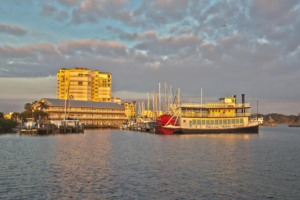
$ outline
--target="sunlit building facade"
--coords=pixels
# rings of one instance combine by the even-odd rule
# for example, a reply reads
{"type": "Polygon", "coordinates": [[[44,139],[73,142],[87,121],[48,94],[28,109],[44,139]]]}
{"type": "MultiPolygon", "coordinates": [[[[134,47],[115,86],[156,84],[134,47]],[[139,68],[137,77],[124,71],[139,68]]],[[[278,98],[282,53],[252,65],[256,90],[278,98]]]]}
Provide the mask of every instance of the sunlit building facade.
{"type": "Polygon", "coordinates": [[[112,77],[111,73],[101,72],[97,70],[93,71],[85,68],[74,68],[70,70],[63,68],[57,73],[57,77],[56,98],[59,99],[65,99],[69,97],[74,100],[89,101],[107,102],[111,102],[111,83],[112,77]]]}
{"type": "Polygon", "coordinates": [[[128,119],[132,119],[136,118],[136,101],[131,102],[133,103],[129,103],[125,102],[124,104],[120,104],[124,107],[125,107],[125,114],[128,119]]]}
{"type": "Polygon", "coordinates": [[[48,98],[43,98],[33,105],[34,109],[39,109],[39,102],[42,102],[48,105],[48,109],[42,109],[49,114],[48,119],[53,121],[62,120],[66,117],[67,118],[71,118],[79,120],[87,125],[99,125],[97,126],[106,125],[119,125],[127,120],[125,113],[125,108],[117,103],[105,102],[83,101],[69,100],[65,110],[65,100],[54,99],[48,98]]]}

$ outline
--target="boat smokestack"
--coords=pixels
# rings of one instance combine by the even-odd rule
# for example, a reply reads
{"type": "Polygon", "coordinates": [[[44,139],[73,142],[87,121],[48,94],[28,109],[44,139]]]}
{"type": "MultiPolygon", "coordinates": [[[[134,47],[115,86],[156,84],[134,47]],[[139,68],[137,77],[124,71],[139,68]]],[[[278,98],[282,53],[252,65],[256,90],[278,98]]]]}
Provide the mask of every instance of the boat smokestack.
{"type": "Polygon", "coordinates": [[[245,94],[242,94],[242,103],[244,107],[245,99],[245,94]]]}

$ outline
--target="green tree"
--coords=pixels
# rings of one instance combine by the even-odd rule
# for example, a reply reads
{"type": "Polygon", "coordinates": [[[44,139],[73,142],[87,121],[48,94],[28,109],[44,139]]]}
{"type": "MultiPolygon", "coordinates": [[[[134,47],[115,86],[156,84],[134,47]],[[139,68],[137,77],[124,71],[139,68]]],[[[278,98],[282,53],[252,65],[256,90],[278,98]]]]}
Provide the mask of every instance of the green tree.
{"type": "Polygon", "coordinates": [[[20,114],[20,119],[26,121],[27,118],[31,118],[32,117],[32,113],[28,111],[25,111],[20,114]]]}
{"type": "Polygon", "coordinates": [[[33,113],[33,117],[35,118],[39,118],[39,116],[46,117],[50,116],[49,115],[49,114],[43,111],[39,110],[35,110],[33,113]]]}
{"type": "Polygon", "coordinates": [[[37,108],[41,108],[41,110],[47,109],[49,107],[46,103],[42,102],[39,102],[39,106],[37,106],[37,108]]]}
{"type": "Polygon", "coordinates": [[[13,128],[15,128],[17,126],[17,122],[10,120],[6,120],[8,119],[1,118],[0,121],[0,132],[9,131],[13,128]]]}
{"type": "Polygon", "coordinates": [[[0,112],[0,118],[4,118],[4,116],[3,112],[0,112]]]}
{"type": "Polygon", "coordinates": [[[16,112],[15,111],[12,115],[12,119],[16,120],[20,118],[20,113],[16,112]]]}
{"type": "Polygon", "coordinates": [[[28,103],[27,102],[24,106],[24,108],[27,112],[31,112],[32,110],[32,104],[28,103]]]}

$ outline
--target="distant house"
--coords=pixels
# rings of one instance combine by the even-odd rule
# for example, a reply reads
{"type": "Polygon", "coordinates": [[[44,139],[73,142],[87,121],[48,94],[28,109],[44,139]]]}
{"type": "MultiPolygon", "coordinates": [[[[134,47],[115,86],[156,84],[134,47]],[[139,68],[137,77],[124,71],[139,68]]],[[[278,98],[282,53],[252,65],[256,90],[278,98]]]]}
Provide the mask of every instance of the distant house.
{"type": "Polygon", "coordinates": [[[250,121],[253,122],[258,122],[259,124],[263,124],[264,122],[264,121],[263,117],[259,117],[261,118],[256,119],[258,118],[251,118],[250,121]]]}

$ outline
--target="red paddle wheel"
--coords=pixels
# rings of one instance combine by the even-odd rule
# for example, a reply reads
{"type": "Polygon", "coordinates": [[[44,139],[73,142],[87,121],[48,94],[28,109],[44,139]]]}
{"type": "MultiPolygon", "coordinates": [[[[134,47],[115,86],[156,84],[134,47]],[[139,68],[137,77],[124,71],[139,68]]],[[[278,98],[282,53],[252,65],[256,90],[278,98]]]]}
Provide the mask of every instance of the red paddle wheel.
{"type": "MultiPolygon", "coordinates": [[[[158,133],[163,134],[174,134],[172,133],[176,130],[164,128],[161,126],[165,126],[167,122],[171,119],[172,115],[169,115],[165,114],[167,115],[163,115],[159,117],[158,117],[155,123],[155,127],[158,132],[158,133]]],[[[175,125],[176,117],[173,117],[171,121],[170,121],[168,125],[175,125]]],[[[178,120],[176,123],[176,126],[178,126],[178,120]]]]}

